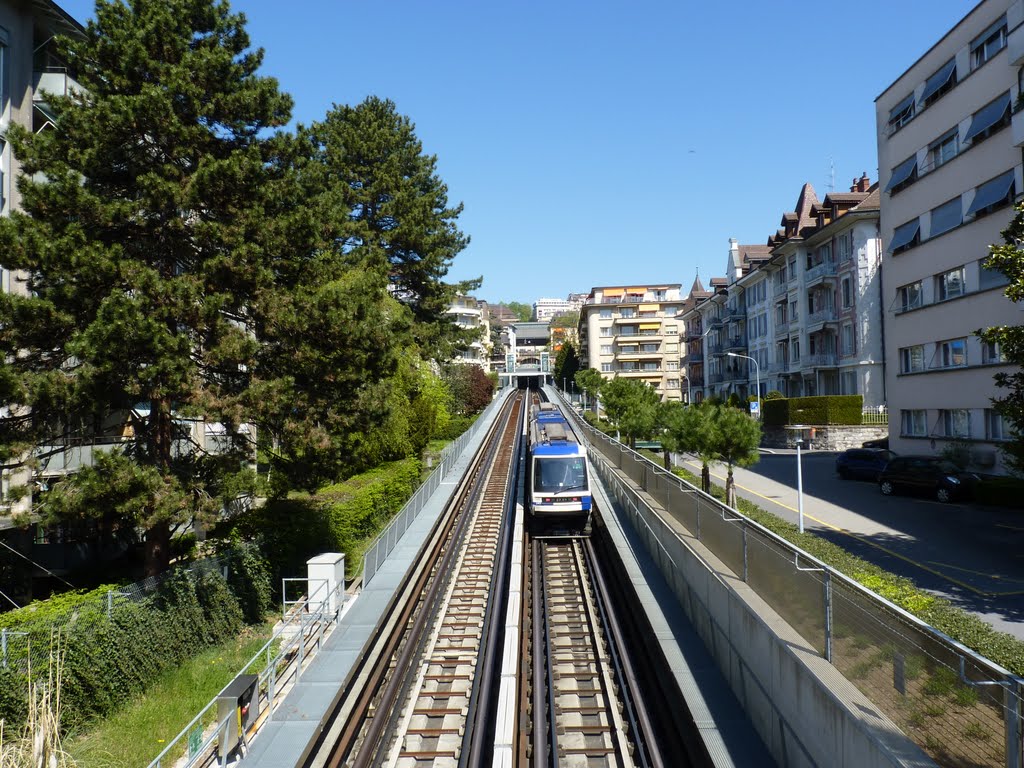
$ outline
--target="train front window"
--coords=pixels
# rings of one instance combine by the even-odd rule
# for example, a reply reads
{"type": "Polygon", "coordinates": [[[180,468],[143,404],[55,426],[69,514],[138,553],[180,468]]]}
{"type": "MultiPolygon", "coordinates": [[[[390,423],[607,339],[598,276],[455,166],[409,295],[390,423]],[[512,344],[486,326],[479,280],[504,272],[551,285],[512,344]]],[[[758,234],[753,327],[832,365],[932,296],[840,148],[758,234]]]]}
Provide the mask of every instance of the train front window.
{"type": "Polygon", "coordinates": [[[585,463],[582,457],[571,457],[561,458],[548,457],[535,460],[535,470],[534,489],[539,492],[558,492],[574,490],[586,490],[588,486],[585,463]]]}

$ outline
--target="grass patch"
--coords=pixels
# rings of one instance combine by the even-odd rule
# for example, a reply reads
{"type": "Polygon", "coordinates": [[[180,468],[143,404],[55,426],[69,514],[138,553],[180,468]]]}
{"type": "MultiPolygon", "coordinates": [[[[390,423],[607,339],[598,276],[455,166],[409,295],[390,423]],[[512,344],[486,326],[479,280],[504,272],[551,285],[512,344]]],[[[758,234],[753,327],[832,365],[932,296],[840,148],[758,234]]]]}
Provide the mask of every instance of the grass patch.
{"type": "Polygon", "coordinates": [[[170,671],[159,678],[146,694],[137,698],[108,717],[69,739],[64,746],[78,764],[92,768],[132,768],[148,765],[166,746],[235,675],[244,664],[249,661],[270,636],[273,624],[269,623],[248,628],[242,636],[205,651],[178,668],[170,671]]]}

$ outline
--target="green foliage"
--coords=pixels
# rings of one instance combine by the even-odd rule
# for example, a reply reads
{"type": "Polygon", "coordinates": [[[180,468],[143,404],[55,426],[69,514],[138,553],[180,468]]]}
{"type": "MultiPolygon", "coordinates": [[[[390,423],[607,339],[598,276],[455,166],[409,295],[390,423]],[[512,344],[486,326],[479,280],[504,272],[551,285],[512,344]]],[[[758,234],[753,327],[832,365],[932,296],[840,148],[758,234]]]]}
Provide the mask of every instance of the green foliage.
{"type": "Polygon", "coordinates": [[[780,391],[776,390],[769,390],[765,395],[763,399],[765,401],[784,399],[784,395],[780,391]]]}
{"type": "Polygon", "coordinates": [[[829,395],[795,398],[766,398],[763,407],[763,421],[766,426],[781,426],[793,424],[828,425],[860,425],[862,421],[863,403],[863,395],[829,395]]]}
{"type": "Polygon", "coordinates": [[[595,398],[600,394],[605,381],[600,372],[593,368],[589,368],[580,371],[576,374],[575,379],[576,383],[580,390],[586,394],[591,399],[595,398]]]}
{"type": "Polygon", "coordinates": [[[500,302],[500,304],[515,314],[518,320],[523,322],[527,322],[531,320],[533,315],[532,305],[530,304],[514,301],[500,302]]]}
{"type": "Polygon", "coordinates": [[[553,375],[556,385],[560,387],[565,386],[571,391],[571,385],[576,379],[580,363],[576,347],[572,342],[567,341],[563,344],[556,357],[553,369],[553,375]]]}
{"type": "Polygon", "coordinates": [[[108,592],[117,586],[105,586],[88,593],[67,594],[3,615],[3,627],[29,634],[29,644],[9,648],[8,667],[0,672],[0,715],[11,727],[24,717],[27,663],[26,649],[32,650],[34,673],[46,668],[42,660],[50,647],[51,633],[56,625],[62,628],[59,637],[64,653],[62,699],[63,725],[73,728],[112,711],[131,698],[144,693],[148,685],[165,670],[172,669],[204,648],[234,638],[243,628],[243,612],[235,595],[218,572],[178,570],[171,573],[151,596],[137,602],[118,596],[108,602],[108,592]]]}
{"type": "Polygon", "coordinates": [[[478,413],[489,404],[493,396],[494,386],[492,381],[479,365],[473,364],[450,363],[442,368],[442,378],[451,393],[451,408],[453,415],[462,416],[478,413]]]}
{"type": "Polygon", "coordinates": [[[657,419],[660,399],[655,389],[644,382],[634,379],[617,377],[605,385],[602,390],[604,408],[609,418],[631,442],[637,439],[651,438],[657,419]]]}

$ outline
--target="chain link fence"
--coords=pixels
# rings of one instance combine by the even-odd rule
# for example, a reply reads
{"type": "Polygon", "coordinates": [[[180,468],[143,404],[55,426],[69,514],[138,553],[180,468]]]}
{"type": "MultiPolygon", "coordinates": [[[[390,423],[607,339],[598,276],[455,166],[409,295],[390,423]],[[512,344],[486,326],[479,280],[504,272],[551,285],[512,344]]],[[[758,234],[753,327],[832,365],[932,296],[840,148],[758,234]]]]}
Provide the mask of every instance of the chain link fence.
{"type": "Polygon", "coordinates": [[[835,667],[940,765],[952,768],[1021,768],[1024,763],[1022,704],[1024,681],[799,549],[781,537],[581,421],[599,465],[610,465],[634,482],[756,592],[820,654],[835,667]]]}

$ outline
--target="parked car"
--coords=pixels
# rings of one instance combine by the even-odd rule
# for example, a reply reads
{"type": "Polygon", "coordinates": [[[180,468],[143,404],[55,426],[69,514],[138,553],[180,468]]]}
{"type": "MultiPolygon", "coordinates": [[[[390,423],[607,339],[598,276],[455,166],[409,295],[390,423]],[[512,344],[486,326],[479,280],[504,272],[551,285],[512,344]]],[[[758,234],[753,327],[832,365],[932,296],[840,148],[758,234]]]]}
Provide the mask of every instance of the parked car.
{"type": "Polygon", "coordinates": [[[954,498],[971,497],[980,479],[977,475],[963,471],[949,460],[933,456],[897,456],[889,461],[879,475],[878,482],[882,494],[890,495],[897,491],[931,495],[941,502],[947,502],[954,498]]]}
{"type": "Polygon", "coordinates": [[[896,456],[895,452],[886,449],[872,448],[852,448],[844,451],[837,456],[835,463],[836,472],[844,479],[859,478],[866,478],[872,480],[877,480],[880,473],[889,461],[896,456]]]}

